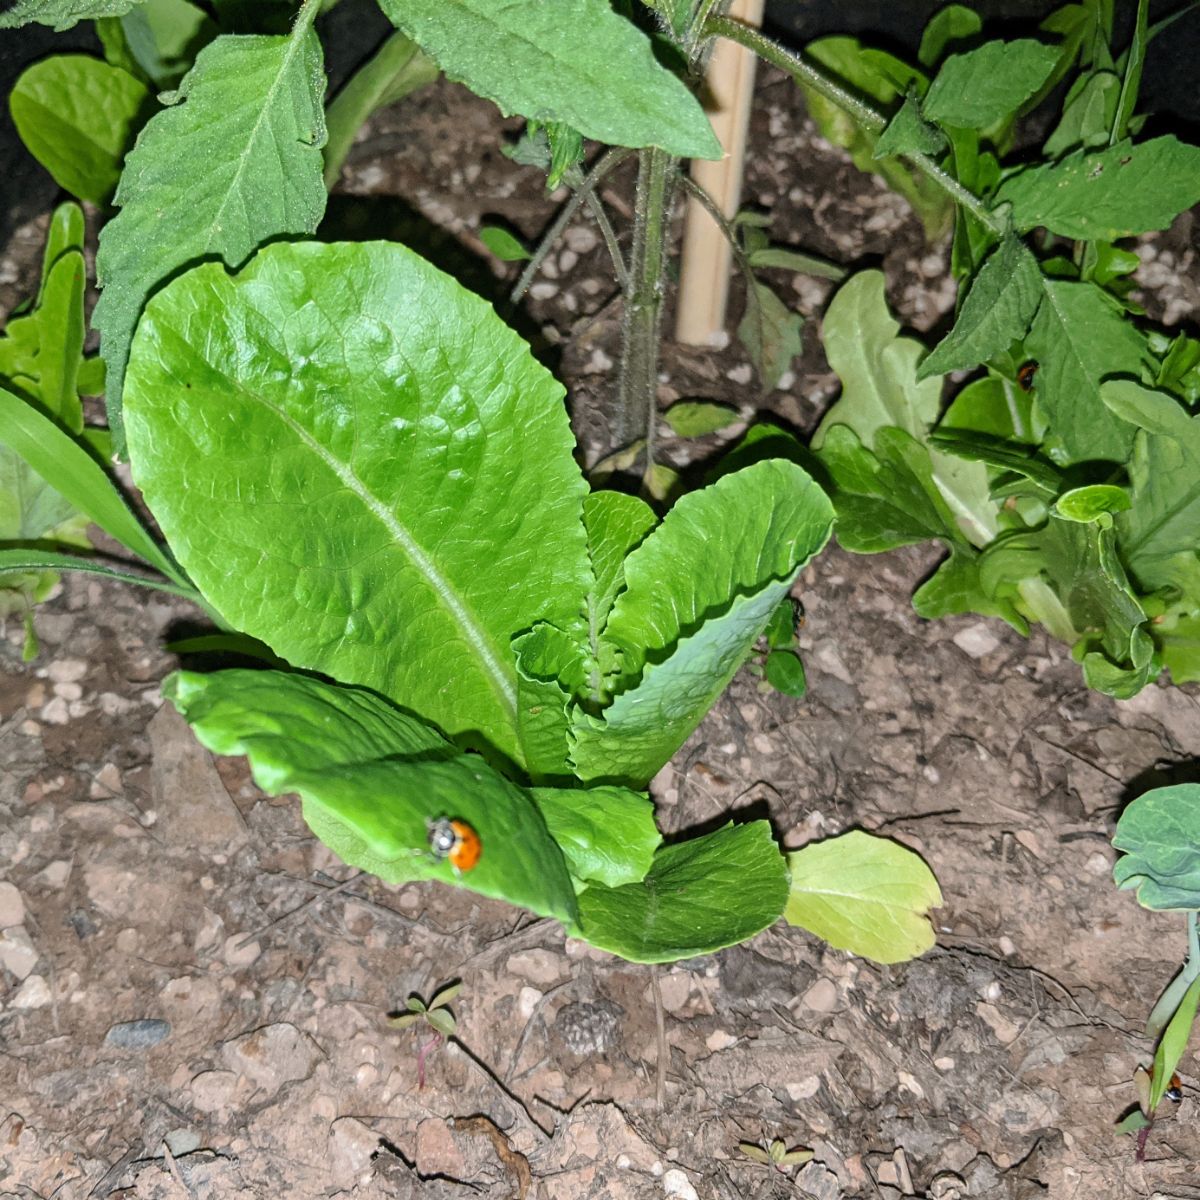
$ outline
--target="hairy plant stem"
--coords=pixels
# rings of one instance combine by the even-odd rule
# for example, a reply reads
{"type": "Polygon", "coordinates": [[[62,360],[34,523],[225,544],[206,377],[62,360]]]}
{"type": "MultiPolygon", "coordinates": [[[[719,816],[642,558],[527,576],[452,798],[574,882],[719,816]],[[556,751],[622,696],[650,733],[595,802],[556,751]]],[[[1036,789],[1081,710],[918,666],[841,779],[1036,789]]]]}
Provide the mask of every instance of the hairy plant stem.
{"type": "Polygon", "coordinates": [[[605,212],[594,194],[596,188],[606,175],[633,152],[623,147],[612,147],[602,155],[577,187],[542,238],[512,291],[509,300],[512,305],[518,304],[532,283],[550,251],[574,218],[580,206],[586,202],[597,222],[613,260],[615,271],[622,287],[626,285],[627,273],[614,232],[605,212]]]}
{"type": "Polygon", "coordinates": [[[666,259],[665,244],[677,160],[661,149],[650,147],[638,151],[639,161],[630,267],[622,324],[622,356],[618,383],[617,440],[620,445],[632,440],[635,430],[645,438],[646,470],[654,464],[654,435],[657,410],[657,374],[666,259]]]}
{"type": "MultiPolygon", "coordinates": [[[[786,72],[797,82],[810,87],[840,108],[868,132],[878,135],[888,123],[884,116],[799,56],[785,49],[750,27],[725,17],[715,16],[706,21],[705,33],[737,42],[786,72]]],[[[973,193],[926,154],[912,153],[901,157],[922,172],[997,237],[1005,233],[1005,223],[973,193]]]]}

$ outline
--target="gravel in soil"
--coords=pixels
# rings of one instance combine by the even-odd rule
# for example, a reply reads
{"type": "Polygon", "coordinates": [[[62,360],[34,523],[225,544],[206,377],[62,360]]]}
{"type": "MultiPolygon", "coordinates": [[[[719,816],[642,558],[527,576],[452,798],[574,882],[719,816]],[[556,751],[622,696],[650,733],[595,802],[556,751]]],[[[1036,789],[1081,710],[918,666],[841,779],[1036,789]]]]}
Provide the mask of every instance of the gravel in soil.
{"type": "MultiPolygon", "coordinates": [[[[158,682],[176,663],[161,647],[187,607],[103,582],[69,579],[37,615],[42,657],[20,663],[21,629],[9,627],[0,654],[0,1196],[63,1197],[604,1197],[1052,1197],[1199,1196],[1195,1055],[1183,1061],[1184,1100],[1155,1125],[1144,1164],[1112,1126],[1134,1100],[1131,1074],[1152,1049],[1139,1029],[1182,949],[1182,926],[1112,888],[1110,830],[1132,783],[1175,777],[1200,740],[1197,691],[1152,687],[1125,704],[1086,691],[1065,646],[975,618],[920,622],[907,598],[934,558],[927,549],[862,559],[832,549],[806,570],[799,586],[810,691],[801,702],[766,691],[745,671],[654,785],[663,828],[676,832],[728,813],[770,813],[788,846],[857,826],[896,836],[935,866],[945,895],[936,950],[910,965],[878,968],[780,926],[722,954],[655,970],[617,961],[507,907],[430,884],[392,888],[350,871],[310,838],[292,801],[261,796],[240,760],[213,760],[160,701],[158,682]],[[418,1087],[419,1033],[389,1029],[386,1015],[458,978],[458,1039],[428,1053],[426,1087],[418,1087]],[[737,1142],[778,1138],[816,1153],[796,1175],[779,1174],[738,1154],[737,1142]],[[654,977],[665,1009],[665,1089],[658,1097],[654,977]]],[[[480,219],[496,213],[533,238],[555,208],[536,176],[499,153],[508,125],[462,90],[443,82],[373,120],[349,160],[330,223],[412,239],[457,263],[475,256],[480,219]]],[[[746,200],[773,212],[775,239],[855,264],[883,263],[901,317],[918,330],[938,325],[952,305],[943,247],[928,248],[906,205],[819,138],[783,77],[762,75],[746,200]]],[[[585,454],[593,460],[606,443],[618,314],[600,240],[583,220],[543,271],[526,312],[541,349],[568,382],[585,454]]],[[[714,352],[667,346],[661,400],[703,395],[809,428],[835,391],[812,321],[793,374],[760,405],[736,345],[714,352]]],[[[1196,286],[1172,273],[1190,253],[1189,224],[1142,248],[1172,303],[1196,286]]],[[[6,309],[34,277],[41,225],[21,229],[0,272],[6,309]]],[[[819,315],[829,285],[785,276],[774,281],[805,316],[819,315]]],[[[714,442],[674,443],[663,441],[679,466],[711,452],[714,442]]],[[[501,276],[473,257],[474,285],[499,296],[501,276]]],[[[630,181],[618,174],[605,191],[619,213],[630,181]]]]}

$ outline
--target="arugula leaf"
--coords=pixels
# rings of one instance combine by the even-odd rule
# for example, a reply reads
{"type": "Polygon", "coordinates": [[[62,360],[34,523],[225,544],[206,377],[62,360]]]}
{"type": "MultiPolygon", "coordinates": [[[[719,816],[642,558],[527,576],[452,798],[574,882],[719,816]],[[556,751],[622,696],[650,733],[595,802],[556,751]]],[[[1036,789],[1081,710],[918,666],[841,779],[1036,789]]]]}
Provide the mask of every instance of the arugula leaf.
{"type": "Polygon", "coordinates": [[[1004,181],[994,198],[994,205],[1011,204],[1015,224],[1023,231],[1042,226],[1061,236],[1078,240],[1115,239],[1167,228],[1177,215],[1200,202],[1200,148],[1181,142],[1171,134],[1140,143],[1124,141],[1100,151],[1078,150],[1056,163],[1024,168],[1004,181]]]}
{"type": "Polygon", "coordinates": [[[1023,338],[1042,298],[1042,275],[1036,260],[1020,239],[1009,234],[984,264],[969,291],[951,331],[920,365],[915,376],[918,381],[954,370],[971,368],[1006,349],[1014,341],[1023,338]]]}
{"type": "Polygon", "coordinates": [[[1100,382],[1106,375],[1131,373],[1148,357],[1144,338],[1103,290],[1091,283],[1046,279],[1043,284],[1044,296],[1024,346],[1038,364],[1035,386],[1038,401],[1048,416],[1053,438],[1046,447],[1052,458],[1061,465],[1090,460],[1124,461],[1132,447],[1134,428],[1111,411],[1101,400],[1100,382]]]}
{"type": "Polygon", "coordinates": [[[150,98],[149,90],[128,72],[86,55],[63,55],[46,58],[23,71],[9,96],[10,111],[18,133],[31,154],[45,167],[59,186],[73,195],[101,206],[107,203],[117,185],[123,159],[150,98]]]}
{"type": "Polygon", "coordinates": [[[634,962],[665,962],[712,952],[746,939],[778,920],[788,896],[788,871],[766,820],[727,826],[707,835],[660,848],[649,872],[642,881],[615,888],[591,885],[578,897],[580,932],[590,943],[634,962]]]}
{"type": "Polygon", "coordinates": [[[925,119],[952,126],[982,130],[1014,114],[1042,88],[1059,61],[1060,49],[1031,39],[1008,41],[991,40],[972,50],[950,56],[942,65],[929,87],[922,106],[925,119]]]}
{"type": "Polygon", "coordinates": [[[789,924],[802,926],[835,947],[883,963],[895,963],[917,957],[936,944],[928,910],[942,905],[942,895],[932,871],[916,853],[893,841],[857,830],[805,846],[787,855],[791,881],[784,917],[789,924]]]}
{"type": "Polygon", "coordinates": [[[345,861],[393,883],[433,878],[573,923],[575,903],[564,860],[529,793],[504,779],[477,756],[462,755],[434,730],[368,691],[275,671],[227,670],[204,676],[180,671],[164,681],[164,694],[188,720],[202,744],[219,754],[246,754],[256,782],[271,794],[299,793],[306,821],[314,833],[345,861]],[[483,842],[479,865],[462,874],[427,853],[427,821],[446,815],[469,822],[483,842]]]}
{"type": "Polygon", "coordinates": [[[607,0],[557,0],[551,7],[538,0],[379,0],[387,17],[437,62],[447,76],[497,104],[504,115],[518,114],[540,122],[559,122],[603,143],[633,147],[658,146],[676,156],[719,159],[723,153],[700,104],[677,77],[657,62],[650,40],[633,24],[614,12],[607,0]]]}
{"type": "Polygon", "coordinates": [[[238,267],[263,241],[286,233],[314,233],[325,207],[321,149],[325,136],[323,109],[324,80],[320,45],[311,29],[299,26],[290,37],[220,37],[203,49],[168,107],[151,118],[130,154],[114,201],[122,211],[102,229],[97,267],[102,293],[94,315],[108,372],[108,414],[118,452],[123,448],[121,404],[129,347],[145,302],[158,286],[188,266],[210,257],[238,267]]]}
{"type": "Polygon", "coordinates": [[[0,16],[0,29],[19,27],[34,22],[62,31],[70,28],[81,20],[123,15],[135,7],[141,0],[18,0],[13,6],[0,16]]]}
{"type": "Polygon", "coordinates": [[[289,662],[375,689],[456,736],[521,761],[514,637],[542,619],[583,639],[582,610],[589,584],[581,510],[586,486],[571,456],[573,441],[559,386],[487,304],[403,246],[384,244],[280,244],[264,249],[235,277],[213,262],[185,274],[152,298],[139,326],[128,376],[129,441],[134,474],[177,556],[200,589],[232,625],[259,638],[289,662]]]}

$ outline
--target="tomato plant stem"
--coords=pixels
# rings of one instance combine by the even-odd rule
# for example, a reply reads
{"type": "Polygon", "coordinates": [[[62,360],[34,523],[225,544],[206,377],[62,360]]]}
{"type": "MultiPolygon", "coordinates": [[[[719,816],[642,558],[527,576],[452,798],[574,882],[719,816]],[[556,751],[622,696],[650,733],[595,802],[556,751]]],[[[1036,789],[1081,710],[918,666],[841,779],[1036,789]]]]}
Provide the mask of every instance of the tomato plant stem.
{"type": "Polygon", "coordinates": [[[667,152],[651,146],[638,151],[639,163],[630,267],[622,325],[622,355],[618,388],[617,441],[625,445],[636,432],[645,437],[647,471],[653,465],[654,435],[657,407],[657,379],[661,319],[664,293],[665,245],[676,162],[667,152]]]}
{"type": "MultiPolygon", "coordinates": [[[[727,17],[713,16],[706,22],[705,33],[734,41],[757,53],[760,57],[788,73],[795,81],[811,88],[839,107],[869,133],[880,134],[887,125],[886,117],[801,57],[789,51],[750,27],[727,17]]],[[[985,203],[927,155],[915,152],[901,157],[921,171],[994,234],[1001,237],[1005,231],[1004,223],[985,203]]]]}

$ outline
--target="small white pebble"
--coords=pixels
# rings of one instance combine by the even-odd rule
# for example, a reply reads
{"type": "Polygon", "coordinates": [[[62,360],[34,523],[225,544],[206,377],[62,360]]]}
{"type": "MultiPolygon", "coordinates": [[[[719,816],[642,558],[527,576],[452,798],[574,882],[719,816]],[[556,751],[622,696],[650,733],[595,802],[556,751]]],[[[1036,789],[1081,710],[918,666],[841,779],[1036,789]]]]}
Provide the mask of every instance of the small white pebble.
{"type": "Polygon", "coordinates": [[[558,294],[558,285],[551,282],[539,282],[532,285],[528,291],[533,300],[542,301],[549,300],[558,294]]]}
{"type": "Polygon", "coordinates": [[[60,697],[53,697],[42,709],[40,713],[40,719],[47,724],[54,725],[66,725],[70,719],[67,701],[60,697]]]}
{"type": "Polygon", "coordinates": [[[677,1197],[681,1200],[699,1200],[698,1194],[684,1172],[676,1167],[666,1171],[663,1176],[664,1194],[669,1197],[677,1197]]]}
{"type": "Polygon", "coordinates": [[[45,979],[40,975],[30,975],[8,1002],[10,1007],[17,1009],[33,1009],[42,1008],[51,1002],[51,996],[50,991],[45,979]]]}
{"type": "Polygon", "coordinates": [[[726,372],[726,376],[730,381],[740,385],[747,385],[752,381],[753,375],[753,371],[749,363],[741,363],[726,372]]]}

